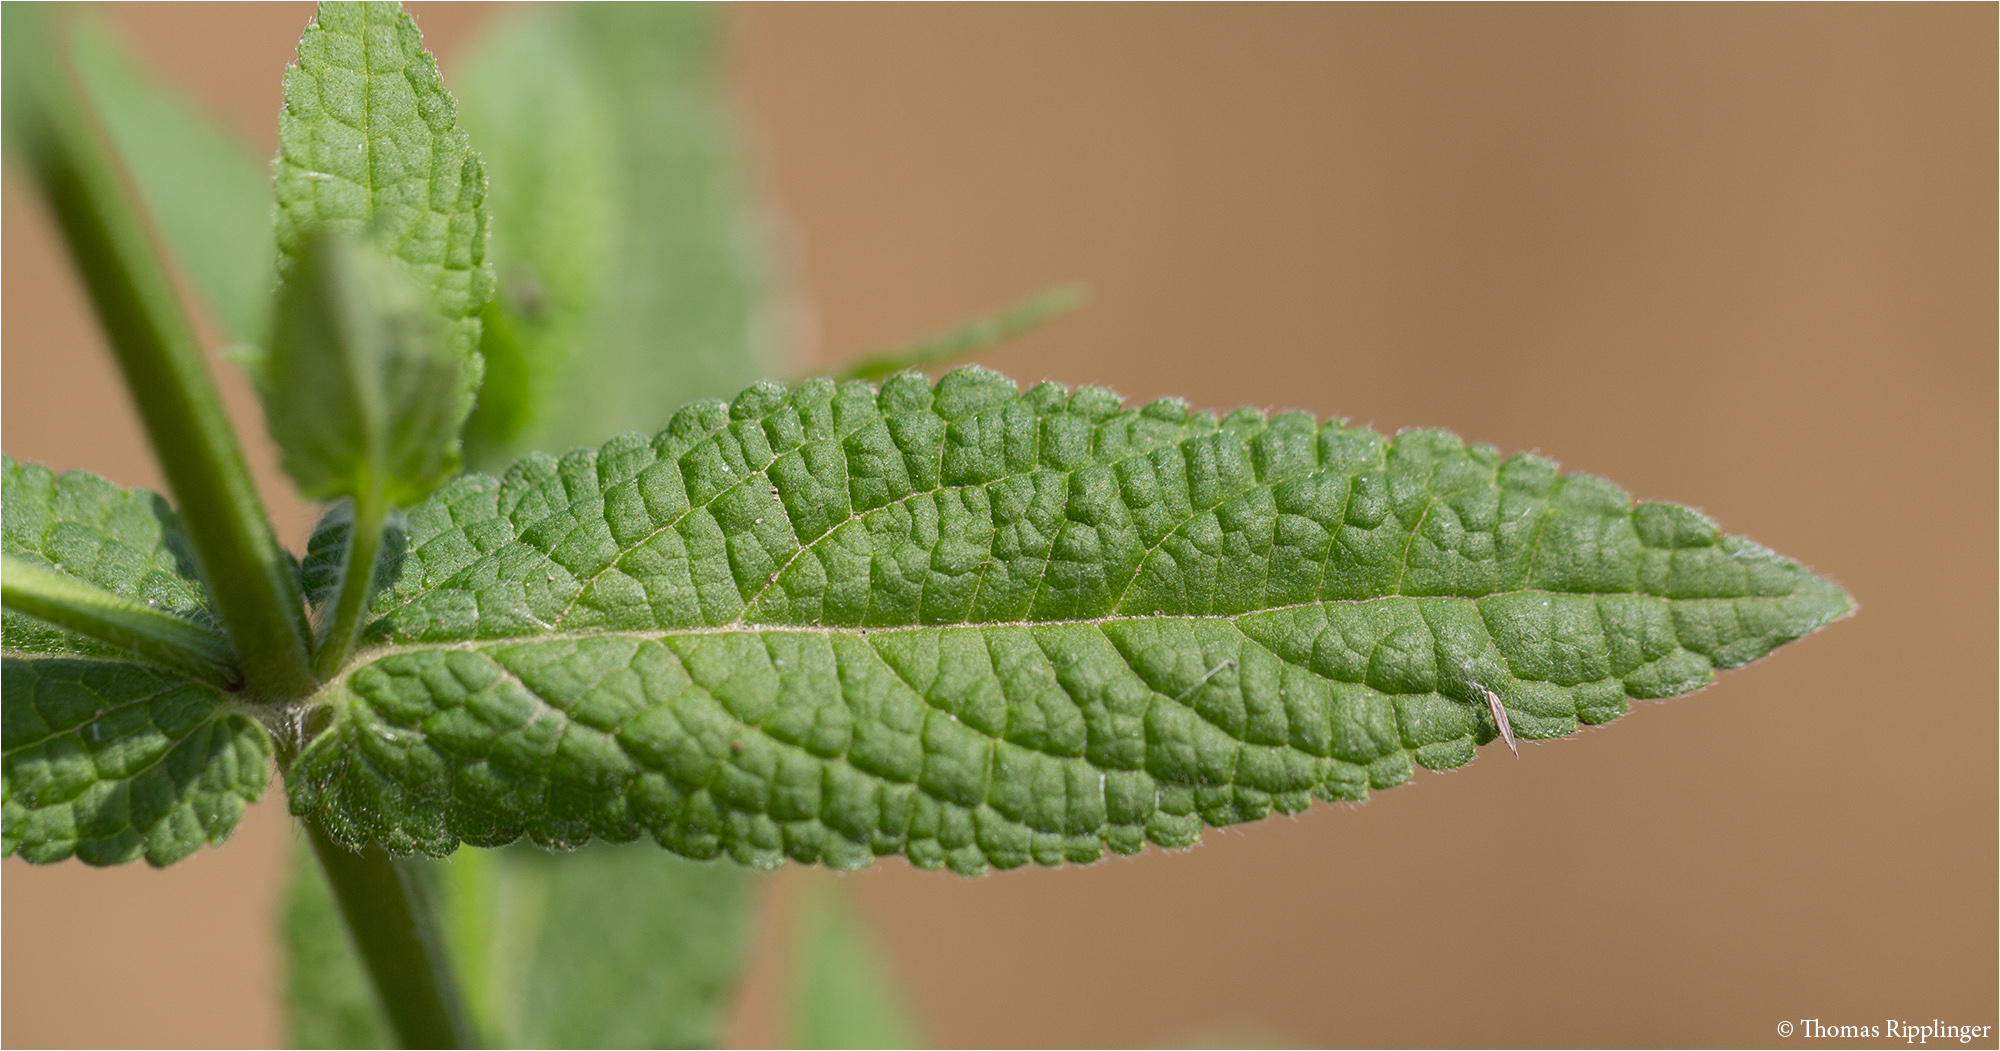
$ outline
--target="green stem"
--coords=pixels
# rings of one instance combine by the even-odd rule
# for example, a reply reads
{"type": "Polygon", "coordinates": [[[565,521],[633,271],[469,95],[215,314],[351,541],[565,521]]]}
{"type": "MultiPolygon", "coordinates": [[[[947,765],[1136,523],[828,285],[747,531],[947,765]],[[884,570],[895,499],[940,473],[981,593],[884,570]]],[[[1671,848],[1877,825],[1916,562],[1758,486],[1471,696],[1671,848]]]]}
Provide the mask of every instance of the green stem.
{"type": "MultiPolygon", "coordinates": [[[[46,53],[26,58],[38,68],[11,85],[9,128],[43,190],[107,334],[185,522],[221,619],[233,639],[252,692],[269,699],[303,697],[314,689],[304,608],[290,560],[279,545],[190,324],[114,158],[106,148],[68,68],[65,27],[34,25],[45,14],[10,9],[7,29],[18,45],[35,36],[46,53]]],[[[10,46],[8,64],[23,53],[10,46]]]]}
{"type": "Polygon", "coordinates": [[[309,822],[311,841],[357,949],[399,1043],[410,1048],[468,1048],[478,1046],[475,1033],[444,949],[428,886],[412,861],[393,859],[376,844],[359,854],[346,850],[309,822]]]}
{"type": "Polygon", "coordinates": [[[372,481],[363,495],[355,500],[353,517],[349,531],[348,552],[332,616],[314,661],[314,672],[322,680],[329,679],[341,668],[359,633],[363,616],[374,589],[374,570],[380,554],[387,509],[380,480],[372,481]]]}
{"type": "Polygon", "coordinates": [[[0,556],[0,602],[8,609],[18,611],[131,652],[226,690],[241,684],[228,641],[217,634],[177,616],[90,585],[75,577],[9,556],[0,556]]]}

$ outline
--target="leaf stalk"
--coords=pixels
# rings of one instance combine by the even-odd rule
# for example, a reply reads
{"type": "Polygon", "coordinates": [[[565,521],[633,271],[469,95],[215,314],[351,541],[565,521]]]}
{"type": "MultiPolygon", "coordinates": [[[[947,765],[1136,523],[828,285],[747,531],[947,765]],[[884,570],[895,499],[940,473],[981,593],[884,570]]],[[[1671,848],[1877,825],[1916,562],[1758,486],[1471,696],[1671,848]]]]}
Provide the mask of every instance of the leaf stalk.
{"type": "Polygon", "coordinates": [[[96,587],[68,575],[11,556],[0,556],[0,602],[6,607],[128,651],[144,659],[169,667],[224,690],[241,686],[241,676],[226,638],[177,616],[96,587]]]}
{"type": "Polygon", "coordinates": [[[363,615],[374,593],[375,568],[380,555],[387,514],[387,505],[379,475],[371,472],[371,479],[364,493],[354,500],[354,514],[349,533],[348,551],[336,600],[314,661],[314,674],[323,681],[337,673],[351,651],[362,626],[363,615]]]}

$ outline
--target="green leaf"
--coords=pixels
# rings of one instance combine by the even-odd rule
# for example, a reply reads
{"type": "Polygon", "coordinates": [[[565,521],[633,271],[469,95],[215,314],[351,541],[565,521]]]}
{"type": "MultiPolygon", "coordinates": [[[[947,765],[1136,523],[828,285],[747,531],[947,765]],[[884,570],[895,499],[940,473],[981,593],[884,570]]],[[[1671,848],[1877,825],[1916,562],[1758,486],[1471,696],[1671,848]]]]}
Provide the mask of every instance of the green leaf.
{"type": "Polygon", "coordinates": [[[75,856],[89,865],[117,865],[142,856],[153,866],[167,866],[206,844],[219,844],[234,830],[246,804],[260,797],[269,776],[271,746],[262,728],[214,688],[159,669],[107,661],[9,656],[0,665],[0,692],[7,698],[0,712],[0,768],[4,768],[0,853],[43,865],[75,856]]]}
{"type": "Polygon", "coordinates": [[[775,867],[786,857],[854,868],[886,853],[965,872],[1191,845],[1208,826],[1248,821],[1403,783],[1415,767],[1455,768],[1496,734],[1490,692],[1522,738],[1554,738],[1623,715],[1629,700],[1682,694],[1852,610],[1838,586],[1676,504],[1637,504],[1611,483],[1427,429],[1383,436],[1299,413],[1194,413],[1174,398],[1131,410],[1109,391],[1042,384],[1022,394],[1003,376],[972,367],[929,383],[909,372],[883,384],[758,384],[733,402],[689,406],[657,437],[517,462],[504,481],[464,476],[409,513],[409,551],[368,632],[377,645],[313,698],[331,718],[292,769],[292,806],[342,840],[431,853],[529,838],[553,846],[650,836],[675,853],[775,867]]]}
{"type": "MultiPolygon", "coordinates": [[[[0,453],[0,551],[31,564],[53,569],[84,583],[181,618],[202,629],[216,631],[180,519],[160,496],[142,489],[125,489],[88,472],[73,470],[59,474],[38,464],[22,464],[0,453]]],[[[42,656],[68,655],[131,659],[125,649],[69,632],[42,620],[8,610],[0,615],[0,643],[7,653],[42,656]]]]}
{"type": "MultiPolygon", "coordinates": [[[[528,849],[460,852],[438,869],[438,886],[462,983],[489,1045],[510,1047],[700,1047],[717,1045],[745,952],[750,885],[739,869],[692,862],[650,850],[598,846],[559,857],[528,849]]],[[[299,1047],[383,1047],[386,1032],[317,866],[301,851],[288,900],[285,927],[292,1040],[299,1047]]]]}
{"type": "Polygon", "coordinates": [[[452,327],[454,348],[465,363],[466,396],[478,389],[479,314],[493,294],[493,275],[486,258],[487,222],[485,171],[457,122],[457,105],[439,81],[435,60],[423,47],[415,22],[396,4],[326,2],[299,40],[298,61],[285,74],[285,107],[280,118],[280,154],[274,166],[280,276],[288,278],[304,263],[309,247],[326,231],[371,237],[397,259],[452,327]]]}
{"type": "Polygon", "coordinates": [[[424,498],[457,469],[459,430],[472,405],[462,360],[447,346],[447,329],[391,264],[362,243],[330,235],[306,247],[285,283],[261,386],[269,428],[282,453],[284,468],[307,498],[326,500],[380,493],[392,504],[408,505],[424,498]]]}
{"type": "Polygon", "coordinates": [[[738,869],[688,861],[651,850],[597,846],[556,858],[535,850],[502,851],[502,871],[528,870],[543,889],[541,936],[525,971],[517,1047],[712,1047],[718,1045],[747,952],[751,884],[738,869]]]}
{"type": "Polygon", "coordinates": [[[514,928],[496,940],[497,959],[488,993],[512,1047],[704,1047],[719,1044],[728,1004],[738,979],[746,948],[750,883],[735,869],[691,862],[650,850],[597,846],[557,858],[539,851],[516,849],[492,853],[501,884],[496,903],[514,928]]]}
{"type": "Polygon", "coordinates": [[[806,1048],[915,1048],[925,1046],[884,953],[868,931],[849,894],[822,881],[803,896],[794,1005],[795,1046],[806,1048]]]}
{"type": "MultiPolygon", "coordinates": [[[[308,541],[307,554],[301,565],[301,586],[308,604],[318,608],[334,599],[343,581],[354,508],[346,501],[327,506],[308,541]]],[[[392,586],[397,578],[407,547],[407,528],[401,516],[391,516],[384,530],[374,583],[376,591],[392,586]]]]}
{"type": "Polygon", "coordinates": [[[718,75],[719,15],[697,5],[588,4],[542,7],[510,21],[471,58],[459,83],[463,122],[480,144],[493,176],[493,250],[501,285],[484,346],[490,372],[467,437],[474,466],[496,469],[527,448],[561,450],[663,425],[672,408],[701,397],[727,396],[765,372],[769,287],[718,75]]]}
{"type": "MultiPolygon", "coordinates": [[[[504,24],[461,68],[462,121],[480,143],[493,176],[494,250],[502,291],[486,314],[487,381],[467,433],[468,459],[495,468],[528,448],[562,449],[596,443],[624,429],[657,430],[673,407],[699,397],[729,394],[761,374],[759,326],[768,284],[759,265],[716,69],[718,35],[710,11],[687,5],[563,5],[534,8],[504,24]]],[[[741,870],[696,865],[652,851],[569,854],[550,861],[512,850],[489,855],[510,906],[499,941],[513,962],[494,966],[516,984],[490,992],[495,1003],[516,1005],[503,1031],[520,1046],[709,1046],[717,1043],[747,937],[751,887],[741,870]],[[519,950],[530,913],[549,917],[530,977],[519,950]]]]}
{"type": "MultiPolygon", "coordinates": [[[[657,428],[669,406],[736,389],[762,372],[751,350],[764,287],[754,266],[715,84],[710,17],[702,12],[562,8],[534,9],[487,43],[460,82],[464,125],[477,136],[492,172],[493,248],[507,289],[482,315],[486,378],[466,439],[469,459],[504,465],[511,449],[586,445],[628,428],[657,428]],[[606,384],[619,400],[600,404],[606,384]]],[[[464,983],[496,1044],[691,1046],[717,1040],[746,936],[749,881],[739,869],[699,865],[651,851],[538,858],[512,851],[460,853],[443,878],[464,983]]],[[[331,596],[346,547],[347,511],[337,506],[314,538],[307,582],[317,601],[331,596]]],[[[401,534],[392,527],[377,576],[387,586],[400,564],[401,534]]],[[[351,955],[336,924],[330,944],[351,955]]]]}
{"type": "MultiPolygon", "coordinates": [[[[0,813],[4,813],[0,852],[44,864],[75,855],[91,865],[119,864],[143,855],[155,866],[170,864],[206,843],[220,843],[233,829],[246,802],[258,799],[269,776],[270,743],[261,728],[213,686],[169,669],[138,665],[124,648],[80,635],[10,608],[0,615],[4,708],[0,708],[0,813]]],[[[8,557],[183,621],[191,634],[215,632],[179,520],[156,493],[123,488],[81,470],[61,473],[0,455],[0,549],[8,557]]]]}
{"type": "Polygon", "coordinates": [[[298,1048],[383,1048],[394,1043],[378,1001],[349,938],[331,890],[307,840],[299,836],[292,852],[292,870],[281,919],[281,935],[284,951],[284,999],[290,1046],[298,1048]]]}
{"type": "Polygon", "coordinates": [[[489,198],[494,216],[491,252],[501,276],[499,295],[488,308],[481,347],[489,368],[468,437],[475,458],[489,460],[506,452],[515,440],[555,438],[575,445],[603,439],[612,431],[565,439],[549,433],[547,403],[572,369],[590,369],[596,348],[586,338],[601,297],[614,223],[609,183],[615,159],[609,107],[588,70],[590,62],[574,32],[575,14],[569,8],[541,8],[509,19],[473,53],[460,80],[462,122],[479,135],[487,165],[496,175],[489,198]]]}
{"type": "Polygon", "coordinates": [[[840,379],[882,380],[900,371],[925,368],[962,358],[1024,334],[1086,304],[1087,290],[1079,283],[1050,288],[1000,312],[977,319],[958,328],[904,347],[871,353],[839,374],[840,379]]]}
{"type": "Polygon", "coordinates": [[[76,67],[103,126],[152,217],[160,236],[228,339],[261,346],[269,326],[276,253],[271,238],[272,195],[270,173],[250,146],[166,80],[148,72],[100,21],[88,18],[79,27],[74,40],[76,67]]]}

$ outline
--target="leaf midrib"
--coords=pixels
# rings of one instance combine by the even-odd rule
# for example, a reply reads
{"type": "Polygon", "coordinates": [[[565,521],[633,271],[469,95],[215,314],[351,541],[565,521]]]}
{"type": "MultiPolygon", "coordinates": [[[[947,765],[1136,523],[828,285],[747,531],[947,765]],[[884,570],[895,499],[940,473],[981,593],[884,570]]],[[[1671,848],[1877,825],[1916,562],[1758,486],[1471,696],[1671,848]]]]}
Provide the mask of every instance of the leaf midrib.
{"type": "MultiPolygon", "coordinates": [[[[929,631],[1093,627],[1127,623],[1200,622],[1233,623],[1251,617],[1332,606],[1354,606],[1391,601],[1445,601],[1477,604],[1487,599],[1521,595],[1568,596],[1594,599],[1624,596],[1655,599],[1664,602],[1765,600],[1777,602],[1795,595],[1747,595],[1677,598],[1639,591],[1569,592],[1521,587],[1474,596],[1454,595],[1385,595],[1368,597],[1314,600],[1270,606],[1228,614],[1116,614],[1086,618],[857,626],[769,623],[738,620],[719,625],[695,625],[678,628],[610,628],[469,639],[420,641],[377,645],[358,651],[342,670],[323,684],[322,692],[342,688],[357,670],[381,660],[404,654],[448,651],[475,652],[510,646],[587,641],[606,638],[659,641],[671,638],[755,634],[793,634],[825,637],[912,633],[929,631]]],[[[1515,673],[1515,678],[1536,681],[1515,673]]]]}

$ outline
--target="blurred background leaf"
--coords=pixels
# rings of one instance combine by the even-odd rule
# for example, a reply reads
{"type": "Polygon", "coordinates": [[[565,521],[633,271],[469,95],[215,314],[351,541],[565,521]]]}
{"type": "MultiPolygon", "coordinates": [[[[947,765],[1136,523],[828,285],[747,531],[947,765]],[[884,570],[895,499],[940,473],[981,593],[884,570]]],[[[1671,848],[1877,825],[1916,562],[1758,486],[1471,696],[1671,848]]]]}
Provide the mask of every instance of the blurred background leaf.
{"type": "Polygon", "coordinates": [[[772,344],[773,286],[745,187],[733,122],[722,95],[718,65],[720,12],[704,6],[580,4],[523,11],[505,20],[456,71],[462,121],[487,161],[500,294],[489,314],[487,389],[468,433],[472,465],[493,471],[530,448],[558,452],[630,430],[654,431],[688,400],[729,395],[782,365],[772,344]]]}
{"type": "Polygon", "coordinates": [[[237,343],[262,344],[269,325],[276,279],[270,168],[243,140],[176,87],[140,63],[100,19],[81,18],[73,39],[76,67],[103,128],[132,179],[164,244],[224,337],[237,343]]]}
{"type": "Polygon", "coordinates": [[[799,919],[795,937],[795,969],[791,1011],[795,1047],[819,1049],[866,1048],[914,1048],[923,1046],[920,1031],[888,959],[867,926],[855,900],[836,875],[814,872],[800,897],[799,919]]]}
{"type": "MultiPolygon", "coordinates": [[[[459,979],[486,1044],[498,1047],[711,1047],[721,1041],[728,1008],[745,963],[754,883],[729,863],[689,863],[648,844],[596,845],[568,854],[551,854],[529,846],[489,850],[465,849],[434,868],[459,979]]],[[[286,990],[292,1043],[301,1048],[388,1047],[389,1033],[345,935],[324,879],[301,846],[283,924],[288,971],[286,990]]]]}
{"type": "Polygon", "coordinates": [[[291,885],[286,892],[280,926],[285,969],[283,990],[292,1047],[300,1048],[375,1048],[392,1046],[392,1038],[367,979],[343,929],[335,901],[304,835],[294,836],[291,885]]]}
{"type": "Polygon", "coordinates": [[[905,369],[923,369],[954,362],[1037,329],[1048,322],[1087,304],[1088,288],[1079,282],[1049,288],[1019,303],[989,315],[979,317],[956,328],[910,344],[868,353],[836,374],[836,378],[879,381],[905,369]]]}
{"type": "MultiPolygon", "coordinates": [[[[484,914],[493,918],[483,992],[476,995],[502,1044],[526,1047],[709,1047],[720,1042],[727,1009],[745,962],[753,883],[731,863],[690,863],[643,843],[627,846],[593,845],[573,854],[552,855],[528,846],[478,853],[451,867],[453,884],[461,887],[466,873],[483,871],[489,886],[484,914]]],[[[476,946],[461,936],[460,954],[472,978],[476,946]]],[[[452,900],[470,902],[475,896],[461,894],[452,900]]]]}

